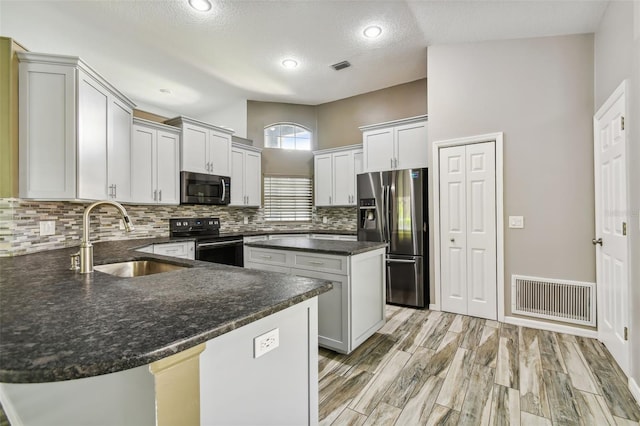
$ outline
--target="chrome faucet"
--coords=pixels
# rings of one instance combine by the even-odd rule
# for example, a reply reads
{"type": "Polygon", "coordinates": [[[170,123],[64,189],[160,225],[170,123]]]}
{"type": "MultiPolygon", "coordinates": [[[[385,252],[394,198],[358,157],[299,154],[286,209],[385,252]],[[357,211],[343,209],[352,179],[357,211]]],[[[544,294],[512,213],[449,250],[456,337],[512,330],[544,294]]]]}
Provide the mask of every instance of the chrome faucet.
{"type": "Polygon", "coordinates": [[[129,232],[134,229],[126,210],[120,203],[113,201],[106,200],[102,201],[98,201],[86,207],[83,214],[83,236],[80,247],[80,252],[74,256],[79,256],[79,272],[84,274],[93,272],[93,246],[90,241],[89,237],[90,213],[96,207],[102,205],[110,205],[117,208],[122,217],[126,231],[129,232]]]}

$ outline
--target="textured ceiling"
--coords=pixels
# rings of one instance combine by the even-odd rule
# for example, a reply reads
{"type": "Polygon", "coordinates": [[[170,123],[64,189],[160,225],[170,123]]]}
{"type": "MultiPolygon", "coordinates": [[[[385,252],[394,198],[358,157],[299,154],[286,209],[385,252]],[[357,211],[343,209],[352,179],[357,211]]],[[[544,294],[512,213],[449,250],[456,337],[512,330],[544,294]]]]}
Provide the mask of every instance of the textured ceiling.
{"type": "Polygon", "coordinates": [[[285,1],[213,1],[213,9],[205,14],[189,8],[186,0],[110,0],[58,1],[0,0],[0,34],[13,38],[32,51],[80,56],[134,101],[166,111],[179,111],[186,115],[197,116],[239,99],[285,102],[315,105],[426,77],[426,49],[428,45],[594,32],[606,7],[607,1],[526,1],[377,1],[307,0],[285,1]],[[362,30],[371,23],[381,26],[384,32],[377,40],[362,38],[362,30]],[[301,64],[294,70],[284,69],[280,62],[287,57],[295,58],[301,64]],[[329,65],[344,60],[351,61],[352,67],[336,72],[329,65]],[[159,89],[170,89],[170,94],[161,93],[159,89]]]}

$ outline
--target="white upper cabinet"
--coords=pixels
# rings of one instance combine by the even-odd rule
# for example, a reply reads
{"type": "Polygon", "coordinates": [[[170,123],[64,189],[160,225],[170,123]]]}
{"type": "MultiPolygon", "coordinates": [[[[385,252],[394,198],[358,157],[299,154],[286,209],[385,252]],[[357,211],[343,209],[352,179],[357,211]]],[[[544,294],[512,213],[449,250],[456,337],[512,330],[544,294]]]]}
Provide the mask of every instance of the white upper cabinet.
{"type": "Polygon", "coordinates": [[[314,151],[314,178],[315,206],[347,206],[356,205],[356,175],[362,172],[362,166],[363,152],[360,146],[356,145],[341,148],[318,151],[314,151]]]}
{"type": "Polygon", "coordinates": [[[233,143],[231,153],[232,162],[231,165],[231,189],[230,206],[244,206],[259,207],[261,204],[261,153],[262,149],[238,143],[233,143]]]}
{"type": "Polygon", "coordinates": [[[133,137],[131,153],[133,158],[132,171],[132,187],[131,202],[143,204],[179,204],[179,129],[153,122],[136,118],[133,127],[133,137]]]}
{"type": "Polygon", "coordinates": [[[128,202],[130,195],[130,151],[132,120],[132,110],[135,105],[79,58],[19,51],[20,70],[19,81],[19,114],[20,150],[19,154],[20,198],[53,199],[51,200],[82,199],[91,200],[109,198],[128,202]]]}
{"type": "Polygon", "coordinates": [[[180,170],[199,173],[212,174],[231,177],[231,138],[233,131],[219,127],[183,116],[179,116],[166,121],[164,123],[182,128],[182,133],[180,146],[181,158],[180,170]]]}
{"type": "Polygon", "coordinates": [[[360,127],[363,132],[364,171],[368,172],[427,167],[427,116],[423,115],[406,119],[360,127]]]}

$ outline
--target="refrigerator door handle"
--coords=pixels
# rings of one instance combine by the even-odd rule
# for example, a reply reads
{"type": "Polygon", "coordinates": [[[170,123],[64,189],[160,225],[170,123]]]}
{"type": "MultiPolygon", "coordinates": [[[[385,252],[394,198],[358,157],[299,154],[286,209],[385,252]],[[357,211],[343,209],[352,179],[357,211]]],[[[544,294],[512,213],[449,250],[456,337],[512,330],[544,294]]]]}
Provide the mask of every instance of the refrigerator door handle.
{"type": "Polygon", "coordinates": [[[383,188],[383,218],[384,222],[383,227],[383,237],[386,243],[390,241],[389,218],[389,185],[384,185],[383,188]]]}
{"type": "Polygon", "coordinates": [[[400,263],[411,264],[415,264],[416,262],[416,260],[398,259],[391,259],[387,258],[386,261],[388,263],[400,263]]]}

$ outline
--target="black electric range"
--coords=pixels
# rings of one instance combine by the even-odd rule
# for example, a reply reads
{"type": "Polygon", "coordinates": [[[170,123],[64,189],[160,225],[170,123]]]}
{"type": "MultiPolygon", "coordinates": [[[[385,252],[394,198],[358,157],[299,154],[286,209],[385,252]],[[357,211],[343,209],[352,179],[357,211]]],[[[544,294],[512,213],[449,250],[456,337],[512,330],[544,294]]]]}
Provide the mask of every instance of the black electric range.
{"type": "Polygon", "coordinates": [[[220,236],[220,218],[177,218],[175,219],[170,219],[170,238],[194,238],[196,243],[196,260],[205,261],[243,267],[243,241],[242,237],[234,236],[220,236]]]}

